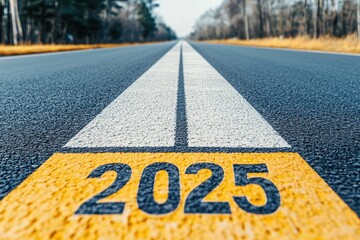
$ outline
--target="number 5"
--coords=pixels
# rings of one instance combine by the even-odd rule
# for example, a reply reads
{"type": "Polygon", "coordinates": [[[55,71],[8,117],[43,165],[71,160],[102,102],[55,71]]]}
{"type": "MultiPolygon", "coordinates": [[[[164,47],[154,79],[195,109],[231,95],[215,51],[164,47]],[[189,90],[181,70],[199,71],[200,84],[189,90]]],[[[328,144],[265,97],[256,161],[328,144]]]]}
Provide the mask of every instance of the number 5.
{"type": "Polygon", "coordinates": [[[246,211],[250,213],[259,214],[270,214],[275,212],[279,208],[280,204],[280,195],[278,190],[276,186],[270,181],[266,179],[258,177],[248,178],[247,173],[268,173],[267,165],[263,164],[254,164],[250,165],[238,164],[234,164],[234,170],[235,180],[236,186],[246,186],[251,184],[255,184],[260,186],[264,189],[267,199],[267,203],[263,206],[255,206],[249,202],[245,196],[238,197],[234,197],[235,202],[237,203],[239,207],[246,211]]]}

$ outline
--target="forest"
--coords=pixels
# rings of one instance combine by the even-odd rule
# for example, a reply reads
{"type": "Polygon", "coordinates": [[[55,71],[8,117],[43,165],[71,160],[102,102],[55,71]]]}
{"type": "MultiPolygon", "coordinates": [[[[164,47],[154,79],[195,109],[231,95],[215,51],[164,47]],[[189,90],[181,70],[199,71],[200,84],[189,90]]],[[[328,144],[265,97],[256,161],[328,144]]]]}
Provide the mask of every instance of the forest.
{"type": "Polygon", "coordinates": [[[84,44],[136,42],[162,41],[176,39],[176,35],[174,31],[162,21],[162,19],[154,13],[154,9],[160,5],[154,0],[0,0],[0,44],[16,45],[21,44],[84,44]]]}
{"type": "Polygon", "coordinates": [[[360,0],[224,0],[222,4],[218,8],[207,11],[203,15],[196,23],[191,38],[197,40],[204,40],[227,39],[235,38],[240,39],[257,39],[273,37],[286,38],[293,38],[299,36],[308,36],[316,39],[324,36],[338,38],[356,34],[360,40],[360,0]]]}

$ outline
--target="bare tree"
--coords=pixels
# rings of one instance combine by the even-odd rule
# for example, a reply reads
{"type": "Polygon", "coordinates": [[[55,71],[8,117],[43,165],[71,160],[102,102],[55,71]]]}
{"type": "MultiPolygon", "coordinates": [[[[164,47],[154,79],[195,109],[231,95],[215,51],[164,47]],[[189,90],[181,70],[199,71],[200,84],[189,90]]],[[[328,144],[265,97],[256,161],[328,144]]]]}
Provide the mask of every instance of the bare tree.
{"type": "Polygon", "coordinates": [[[250,39],[249,32],[249,25],[247,11],[247,7],[246,0],[244,0],[242,1],[243,5],[243,16],[244,22],[245,36],[248,41],[250,39]]]}
{"type": "Polygon", "coordinates": [[[313,36],[314,38],[318,38],[319,34],[319,28],[318,19],[318,15],[319,1],[321,0],[314,0],[313,9],[313,36]]]}
{"type": "Polygon", "coordinates": [[[264,26],[263,15],[262,6],[262,2],[261,0],[257,0],[257,6],[259,22],[259,34],[258,34],[260,38],[264,37],[264,26]]]}
{"type": "Polygon", "coordinates": [[[358,39],[360,39],[360,0],[358,0],[357,3],[357,29],[358,39]]]}
{"type": "Polygon", "coordinates": [[[241,11],[241,5],[242,7],[241,1],[243,0],[228,0],[223,2],[222,7],[225,9],[225,13],[228,17],[229,21],[229,31],[230,37],[236,37],[241,38],[242,27],[241,24],[241,16],[242,18],[241,11]]]}
{"type": "Polygon", "coordinates": [[[284,15],[283,11],[284,5],[283,7],[284,3],[284,0],[277,0],[278,10],[279,14],[278,12],[278,23],[277,30],[278,34],[280,37],[284,36],[284,21],[287,21],[285,20],[284,19],[284,15]]]}
{"type": "Polygon", "coordinates": [[[336,35],[337,19],[337,13],[335,4],[335,0],[331,0],[331,7],[332,23],[332,35],[336,36],[334,35],[336,35]]]}
{"type": "Polygon", "coordinates": [[[308,0],[304,0],[303,9],[303,24],[302,22],[303,30],[302,35],[307,35],[309,34],[308,17],[308,0]]]}
{"type": "Polygon", "coordinates": [[[3,22],[5,5],[5,0],[0,0],[0,44],[4,42],[4,29],[3,22]]]}
{"type": "Polygon", "coordinates": [[[9,0],[9,5],[11,17],[12,35],[12,40],[13,44],[17,45],[20,39],[21,42],[22,36],[22,28],[19,15],[19,12],[17,0],[9,0]]]}
{"type": "Polygon", "coordinates": [[[0,0],[0,42],[7,44],[18,44],[22,42],[30,43],[42,43],[46,44],[59,43],[72,43],[76,44],[91,43],[112,43],[128,41],[134,42],[163,40],[166,39],[170,40],[176,37],[174,31],[163,22],[156,21],[156,15],[152,10],[160,5],[153,0],[42,0],[0,0]],[[146,31],[146,37],[143,36],[146,31]]]}
{"type": "Polygon", "coordinates": [[[217,39],[224,38],[224,33],[228,39],[235,37],[248,39],[252,36],[257,37],[271,37],[275,36],[282,37],[294,37],[298,35],[312,35],[315,39],[325,35],[331,35],[336,37],[340,37],[357,33],[360,40],[360,0],[223,0],[222,5],[215,11],[219,14],[209,16],[200,20],[201,24],[196,25],[192,37],[196,38],[200,36],[205,40],[207,35],[217,39]],[[219,19],[228,19],[228,24],[223,24],[219,19]]]}

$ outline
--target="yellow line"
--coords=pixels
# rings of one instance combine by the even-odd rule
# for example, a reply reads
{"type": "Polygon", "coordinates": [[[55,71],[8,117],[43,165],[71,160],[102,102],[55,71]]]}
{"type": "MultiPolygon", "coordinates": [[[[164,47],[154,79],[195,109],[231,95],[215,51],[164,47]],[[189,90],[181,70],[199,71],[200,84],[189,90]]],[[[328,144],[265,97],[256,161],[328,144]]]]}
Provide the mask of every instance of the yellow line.
{"type": "MultiPolygon", "coordinates": [[[[357,216],[331,189],[298,154],[292,153],[175,153],[115,153],[89,154],[55,154],[32,175],[0,202],[0,219],[1,239],[46,239],[50,238],[63,239],[189,239],[238,239],[242,238],[255,239],[354,239],[360,235],[360,222],[357,216]],[[224,177],[219,185],[202,200],[211,204],[215,202],[228,203],[231,213],[216,213],[219,209],[207,210],[214,213],[185,213],[186,202],[191,192],[212,175],[212,171],[204,169],[192,174],[190,166],[196,164],[202,168],[200,163],[206,163],[212,166],[218,166],[224,171],[224,177]],[[237,186],[235,175],[239,177],[246,166],[265,166],[268,172],[245,174],[245,180],[260,178],[271,182],[279,192],[280,203],[273,213],[252,213],[242,205],[238,206],[233,197],[245,197],[249,204],[256,208],[264,206],[270,201],[266,196],[267,187],[263,188],[258,183],[245,186],[237,186]],[[100,204],[124,202],[124,207],[122,213],[102,215],[96,214],[75,214],[84,203],[109,187],[115,180],[117,171],[122,172],[118,176],[125,186],[110,196],[99,201],[100,204]],[[148,182],[153,173],[154,180],[154,205],[159,205],[158,209],[147,206],[151,201],[151,186],[144,186],[139,190],[140,179],[146,177],[148,182]],[[171,178],[164,169],[154,175],[154,166],[159,163],[163,166],[172,166],[171,178]],[[176,176],[178,170],[179,176],[179,201],[176,205],[176,176]],[[172,204],[165,206],[170,197],[168,184],[172,185],[172,204]],[[101,172],[102,167],[104,175],[88,177],[96,169],[101,172]],[[130,169],[131,173],[129,181],[125,181],[130,169]],[[234,172],[234,166],[239,166],[238,172],[234,172]],[[109,171],[104,170],[107,165],[109,171]],[[138,199],[144,197],[145,201],[138,199]]],[[[213,176],[220,177],[222,171],[215,171],[213,176]]],[[[94,208],[84,209],[91,212],[94,208]]],[[[116,212],[120,208],[109,210],[116,212]]]]}

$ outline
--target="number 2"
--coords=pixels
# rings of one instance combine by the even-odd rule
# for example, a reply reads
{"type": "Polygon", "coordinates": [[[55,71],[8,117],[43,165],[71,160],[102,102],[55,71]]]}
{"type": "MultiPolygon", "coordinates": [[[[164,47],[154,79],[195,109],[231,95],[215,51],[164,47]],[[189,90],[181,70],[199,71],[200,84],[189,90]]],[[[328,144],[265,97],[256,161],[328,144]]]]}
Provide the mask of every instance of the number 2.
{"type": "MultiPolygon", "coordinates": [[[[149,214],[156,215],[167,214],[176,210],[180,203],[180,174],[177,166],[170,163],[154,163],[145,168],[141,177],[137,197],[137,202],[140,209],[149,214]],[[166,171],[169,177],[168,194],[168,198],[166,202],[162,203],[157,203],[154,198],[154,186],[155,176],[160,171],[166,171]]],[[[206,202],[202,200],[220,185],[224,178],[224,171],[222,167],[213,163],[194,163],[186,169],[185,174],[195,174],[204,169],[212,171],[211,177],[192,190],[186,199],[184,212],[187,214],[231,214],[231,211],[229,202],[206,202]]],[[[250,203],[246,196],[236,196],[232,198],[240,208],[249,213],[258,214],[270,214],[275,212],[280,206],[281,200],[279,191],[273,183],[265,178],[257,177],[248,178],[248,173],[269,173],[266,164],[234,164],[233,167],[236,186],[245,186],[253,184],[258,185],[263,188],[266,195],[267,201],[265,205],[261,206],[257,206],[250,203]]],[[[88,178],[101,178],[106,172],[113,171],[117,174],[114,182],[106,189],[81,205],[75,214],[80,215],[88,215],[92,214],[96,215],[115,214],[122,214],[125,206],[125,202],[115,202],[99,203],[99,201],[115,193],[125,186],[130,180],[132,173],[130,166],[126,164],[114,163],[100,166],[94,170],[89,174],[88,178]]]]}
{"type": "Polygon", "coordinates": [[[186,169],[186,174],[197,174],[200,170],[204,169],[208,169],[212,172],[212,176],[207,180],[201,184],[190,193],[186,200],[185,205],[185,213],[189,213],[193,214],[197,213],[210,214],[231,214],[230,206],[228,202],[203,202],[202,200],[222,182],[224,178],[224,170],[219,165],[211,163],[197,163],[190,166],[186,169]]]}
{"type": "Polygon", "coordinates": [[[100,193],[89,200],[82,204],[75,214],[79,215],[102,214],[122,214],[124,209],[125,203],[121,202],[98,203],[98,201],[111,195],[115,193],[125,186],[130,179],[132,172],[131,168],[125,164],[107,164],[101,166],[97,168],[89,174],[88,178],[101,178],[101,176],[107,172],[111,171],[115,171],[117,174],[116,179],[110,187],[100,193]]]}

